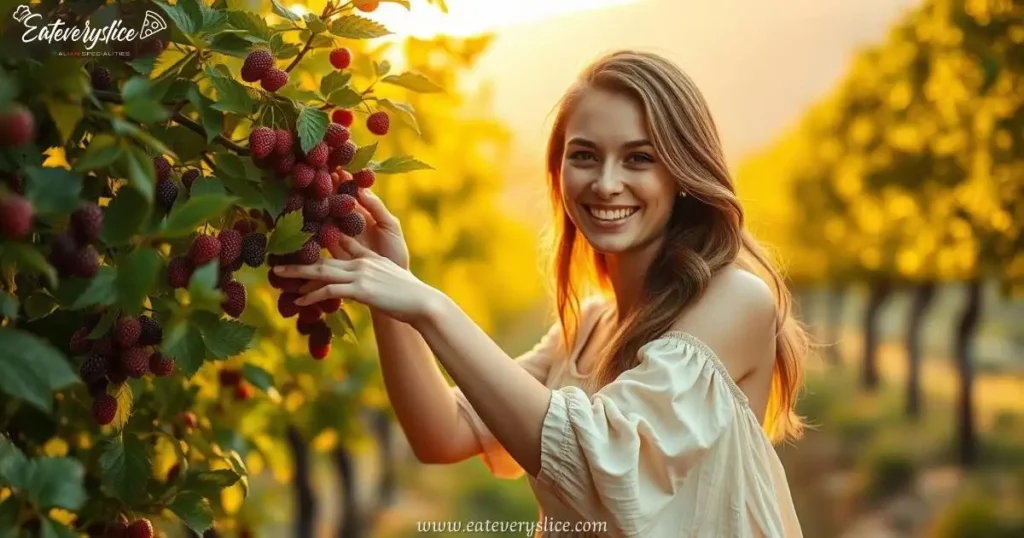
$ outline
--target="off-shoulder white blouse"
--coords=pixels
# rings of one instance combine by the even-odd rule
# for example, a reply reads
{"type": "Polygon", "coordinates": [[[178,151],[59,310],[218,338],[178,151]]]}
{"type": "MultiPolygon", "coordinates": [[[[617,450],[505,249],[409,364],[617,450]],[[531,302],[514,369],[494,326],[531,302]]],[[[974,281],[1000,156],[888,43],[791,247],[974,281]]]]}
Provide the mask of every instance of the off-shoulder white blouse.
{"type": "MultiPolygon", "coordinates": [[[[576,370],[576,358],[605,306],[605,298],[596,295],[583,301],[580,328],[573,350],[566,352],[557,320],[533,348],[515,359],[521,366],[553,391],[542,428],[541,467],[537,477],[527,476],[539,504],[539,523],[549,528],[538,530],[533,536],[573,536],[733,538],[793,538],[802,536],[783,467],[744,395],[710,347],[686,332],[668,332],[639,349],[640,363],[591,395],[581,389],[585,377],[576,370]],[[562,528],[578,528],[564,522],[603,522],[605,533],[551,532],[555,521],[562,528]]],[[[483,448],[481,458],[495,477],[518,478],[526,473],[503,448],[457,386],[453,387],[461,411],[470,422],[483,448]]]]}

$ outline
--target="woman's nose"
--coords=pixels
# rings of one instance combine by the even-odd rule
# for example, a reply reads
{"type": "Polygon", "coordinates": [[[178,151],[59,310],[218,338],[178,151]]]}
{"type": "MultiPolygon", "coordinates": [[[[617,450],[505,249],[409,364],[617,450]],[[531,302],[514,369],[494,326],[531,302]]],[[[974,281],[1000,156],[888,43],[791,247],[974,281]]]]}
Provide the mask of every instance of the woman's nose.
{"type": "Polygon", "coordinates": [[[622,192],[623,184],[621,177],[621,171],[612,160],[603,164],[600,175],[591,185],[593,192],[599,196],[606,197],[622,192]]]}

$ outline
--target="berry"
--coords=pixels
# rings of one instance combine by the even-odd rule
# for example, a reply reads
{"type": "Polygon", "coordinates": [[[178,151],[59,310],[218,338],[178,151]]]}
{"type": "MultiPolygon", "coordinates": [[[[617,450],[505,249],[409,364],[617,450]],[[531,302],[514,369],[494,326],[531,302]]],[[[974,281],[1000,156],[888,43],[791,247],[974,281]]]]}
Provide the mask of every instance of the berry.
{"type": "Polygon", "coordinates": [[[107,538],[124,538],[128,528],[128,522],[126,517],[122,514],[118,514],[117,518],[112,522],[108,524],[105,536],[107,538]]]}
{"type": "Polygon", "coordinates": [[[268,276],[268,280],[272,287],[287,292],[297,292],[306,282],[306,280],[281,277],[278,273],[270,272],[268,276]]]}
{"type": "Polygon", "coordinates": [[[358,193],[358,186],[353,179],[352,181],[342,182],[339,186],[337,192],[340,194],[348,195],[353,198],[353,203],[358,193]]]}
{"type": "Polygon", "coordinates": [[[141,378],[148,373],[150,353],[144,348],[138,347],[134,347],[124,351],[121,356],[121,366],[124,372],[129,376],[136,379],[141,378]]]}
{"type": "Polygon", "coordinates": [[[152,317],[144,316],[139,316],[138,319],[141,330],[138,344],[142,346],[155,346],[162,343],[163,335],[162,327],[159,321],[152,317]]]}
{"type": "Polygon", "coordinates": [[[347,48],[341,47],[343,48],[337,48],[331,51],[329,58],[331,63],[335,68],[340,70],[349,67],[351,63],[352,57],[351,51],[347,48]]]}
{"type": "Polygon", "coordinates": [[[329,202],[327,198],[311,198],[306,198],[303,209],[303,215],[305,220],[320,221],[324,220],[328,216],[330,208],[329,202]]]}
{"type": "Polygon", "coordinates": [[[182,176],[182,184],[186,190],[190,190],[192,185],[196,180],[200,178],[201,174],[199,169],[192,168],[185,172],[182,176]]]}
{"type": "Polygon", "coordinates": [[[317,242],[313,240],[308,240],[298,252],[298,258],[295,262],[300,265],[310,265],[315,263],[320,260],[321,248],[317,242]]]}
{"type": "Polygon", "coordinates": [[[270,155],[276,144],[276,137],[273,130],[267,127],[257,127],[250,132],[249,139],[249,148],[254,158],[264,158],[270,155]]]}
{"type": "Polygon", "coordinates": [[[93,400],[92,407],[92,416],[96,423],[100,425],[107,425],[111,423],[115,417],[117,410],[117,401],[114,397],[107,394],[100,394],[93,400]]]}
{"type": "Polygon", "coordinates": [[[250,399],[254,394],[254,390],[250,384],[246,383],[240,383],[234,387],[234,394],[235,398],[239,401],[245,401],[250,399]]]}
{"type": "Polygon", "coordinates": [[[163,51],[165,47],[163,42],[160,39],[155,38],[142,42],[139,46],[139,56],[145,57],[158,55],[163,51]]]}
{"type": "Polygon", "coordinates": [[[138,519],[130,524],[125,534],[125,538],[153,538],[154,534],[153,526],[148,519],[138,519]]]}
{"type": "Polygon", "coordinates": [[[347,128],[337,123],[329,123],[324,138],[324,142],[331,148],[338,148],[350,139],[350,133],[347,128]]]}
{"type": "Polygon", "coordinates": [[[72,275],[82,278],[92,278],[98,273],[99,265],[99,256],[93,245],[89,245],[80,248],[74,253],[69,261],[69,268],[72,275]]]}
{"type": "Polygon", "coordinates": [[[274,164],[274,169],[278,176],[285,177],[291,174],[297,160],[294,153],[289,153],[277,157],[274,164]]]}
{"type": "Polygon", "coordinates": [[[342,233],[351,237],[354,237],[360,234],[364,231],[366,222],[363,216],[357,212],[352,212],[338,220],[338,226],[342,233]]]}
{"type": "Polygon", "coordinates": [[[79,371],[81,378],[87,382],[92,382],[105,377],[108,369],[108,361],[106,357],[100,354],[92,353],[82,363],[79,371]]]}
{"type": "Polygon", "coordinates": [[[183,423],[187,428],[191,429],[195,429],[198,425],[198,420],[195,414],[191,411],[182,413],[181,418],[183,423]]]}
{"type": "Polygon", "coordinates": [[[293,317],[299,313],[300,307],[293,302],[301,296],[297,293],[291,292],[283,292],[278,298],[277,306],[278,310],[282,317],[287,318],[293,317]]]}
{"type": "Polygon", "coordinates": [[[327,162],[330,148],[323,142],[319,142],[305,154],[305,161],[316,169],[327,165],[327,162]]]}
{"type": "Polygon", "coordinates": [[[91,71],[90,75],[92,87],[96,90],[104,91],[112,89],[113,85],[113,77],[111,71],[105,67],[96,67],[91,71]]]}
{"type": "Polygon", "coordinates": [[[261,80],[261,85],[264,90],[272,93],[277,91],[288,83],[289,77],[287,72],[275,67],[271,67],[261,80]]]}
{"type": "Polygon", "coordinates": [[[249,53],[243,63],[241,71],[242,79],[247,82],[255,82],[263,78],[270,68],[274,67],[274,60],[270,50],[263,48],[257,48],[249,53]]]}
{"type": "Polygon", "coordinates": [[[4,179],[10,189],[14,192],[18,194],[24,194],[24,178],[20,172],[13,172],[4,179]]]}
{"type": "Polygon", "coordinates": [[[12,108],[0,113],[0,147],[7,146],[18,146],[26,144],[32,141],[35,136],[35,124],[33,115],[27,108],[20,104],[16,104],[12,108]]]}
{"type": "Polygon", "coordinates": [[[337,312],[340,308],[343,301],[339,298],[333,298],[324,300],[317,303],[318,307],[326,314],[337,312]]]}
{"type": "Polygon", "coordinates": [[[258,168],[263,169],[269,169],[273,168],[276,163],[276,159],[274,159],[272,155],[269,155],[264,157],[253,156],[252,161],[258,168]]]}
{"type": "Polygon", "coordinates": [[[273,152],[275,155],[282,156],[293,153],[295,139],[293,134],[289,131],[284,129],[278,129],[274,131],[275,133],[275,144],[273,152]]]}
{"type": "Polygon", "coordinates": [[[113,331],[115,342],[123,349],[131,348],[138,344],[141,334],[141,324],[137,318],[131,317],[123,317],[117,321],[113,331]]]}
{"type": "Polygon", "coordinates": [[[313,340],[310,338],[308,347],[310,355],[317,360],[321,360],[326,357],[329,353],[331,349],[331,344],[318,345],[314,344],[313,340]]]}
{"type": "Polygon", "coordinates": [[[222,310],[228,315],[235,318],[240,317],[246,306],[246,289],[240,282],[233,280],[224,285],[225,299],[222,305],[222,310]]]}
{"type": "Polygon", "coordinates": [[[286,213],[302,209],[304,207],[305,199],[301,192],[292,192],[286,202],[286,204],[283,212],[286,213]]]}
{"type": "Polygon", "coordinates": [[[242,380],[242,374],[241,370],[230,368],[224,368],[219,371],[218,375],[220,384],[225,387],[237,386],[242,380]]]}
{"type": "Polygon", "coordinates": [[[221,249],[221,243],[217,238],[211,235],[200,235],[194,240],[189,253],[189,258],[195,267],[201,266],[211,261],[219,256],[221,249]]]}
{"type": "Polygon", "coordinates": [[[305,330],[307,335],[313,329],[309,326],[322,323],[322,311],[315,305],[299,306],[299,314],[297,322],[301,333],[305,330]],[[306,326],[305,329],[301,327],[306,326]]]}
{"type": "Polygon", "coordinates": [[[267,243],[267,238],[264,234],[257,232],[250,232],[243,237],[242,242],[241,258],[245,264],[251,267],[258,267],[263,265],[267,243]]]}
{"type": "Polygon", "coordinates": [[[159,377],[163,377],[172,373],[175,367],[175,363],[173,359],[160,352],[157,352],[149,357],[149,368],[152,373],[159,377]]]}
{"type": "Polygon", "coordinates": [[[355,207],[356,200],[353,196],[346,194],[335,194],[330,196],[329,200],[330,208],[330,216],[334,218],[339,219],[352,212],[355,207]]]}
{"type": "Polygon", "coordinates": [[[332,150],[329,157],[329,165],[331,168],[348,165],[353,159],[358,149],[355,143],[350,139],[344,143],[339,147],[332,150]]]}
{"type": "Polygon", "coordinates": [[[93,204],[89,204],[73,212],[70,219],[70,225],[69,229],[72,230],[75,237],[79,244],[86,244],[98,241],[102,232],[103,224],[103,213],[99,206],[93,204]]]}
{"type": "Polygon", "coordinates": [[[316,175],[316,169],[304,162],[300,162],[294,166],[293,173],[292,187],[298,189],[305,189],[312,183],[316,175]]]}
{"type": "Polygon", "coordinates": [[[309,337],[310,342],[318,346],[321,346],[330,344],[332,337],[331,331],[324,321],[318,323],[314,323],[312,327],[310,328],[309,337]]]}
{"type": "Polygon", "coordinates": [[[319,199],[325,199],[333,192],[333,183],[330,174],[326,169],[322,168],[316,172],[315,178],[311,185],[309,186],[308,191],[312,197],[319,199]]]}
{"type": "Polygon", "coordinates": [[[375,11],[379,6],[381,0],[357,0],[354,2],[356,9],[361,11],[369,13],[375,11]]]}
{"type": "Polygon", "coordinates": [[[244,219],[238,221],[234,223],[233,228],[234,229],[244,236],[248,234],[257,230],[258,226],[256,222],[250,219],[244,219]]]}
{"type": "Polygon", "coordinates": [[[348,109],[335,109],[331,115],[331,121],[340,124],[345,127],[350,127],[354,120],[354,115],[352,111],[348,109]]]}
{"type": "Polygon", "coordinates": [[[34,207],[28,200],[18,195],[12,195],[0,201],[0,237],[15,241],[23,239],[28,235],[31,228],[34,216],[34,207]]]}
{"type": "Polygon", "coordinates": [[[179,193],[179,188],[172,180],[168,179],[158,180],[156,187],[155,200],[158,206],[166,212],[172,208],[176,200],[179,193]]]}
{"type": "Polygon", "coordinates": [[[383,111],[379,111],[372,114],[367,118],[366,125],[368,130],[372,133],[378,135],[385,135],[389,131],[390,121],[388,114],[383,111]]]}
{"type": "Polygon", "coordinates": [[[321,225],[318,221],[305,221],[301,230],[306,233],[308,233],[315,237],[319,232],[321,225]]]}
{"type": "Polygon", "coordinates": [[[326,223],[321,226],[318,234],[317,235],[317,240],[321,247],[327,248],[338,243],[342,234],[337,226],[331,223],[326,223]]]}
{"type": "Polygon", "coordinates": [[[170,163],[162,156],[153,157],[153,164],[157,181],[162,181],[170,179],[171,169],[170,163]]]}
{"type": "Polygon", "coordinates": [[[114,354],[114,346],[113,341],[110,336],[105,335],[93,341],[91,352],[97,354],[107,357],[112,357],[114,354]]]}
{"type": "Polygon", "coordinates": [[[120,361],[112,359],[108,363],[108,370],[107,377],[111,384],[118,385],[125,383],[127,381],[128,375],[120,361]]]}
{"type": "Polygon", "coordinates": [[[218,240],[221,246],[219,255],[221,266],[229,266],[235,262],[240,256],[242,248],[242,235],[237,231],[233,229],[224,229],[218,235],[218,240]]]}
{"type": "Polygon", "coordinates": [[[193,270],[193,266],[187,258],[180,256],[171,259],[168,266],[168,282],[171,287],[175,289],[188,287],[189,282],[193,270]]]}
{"type": "Polygon", "coordinates": [[[375,181],[375,172],[369,168],[365,168],[353,174],[353,180],[359,188],[368,188],[372,187],[375,181]]]}
{"type": "Polygon", "coordinates": [[[83,327],[76,330],[72,335],[70,339],[69,346],[70,351],[74,354],[82,354],[89,350],[91,345],[87,338],[90,331],[87,327],[83,327]]]}

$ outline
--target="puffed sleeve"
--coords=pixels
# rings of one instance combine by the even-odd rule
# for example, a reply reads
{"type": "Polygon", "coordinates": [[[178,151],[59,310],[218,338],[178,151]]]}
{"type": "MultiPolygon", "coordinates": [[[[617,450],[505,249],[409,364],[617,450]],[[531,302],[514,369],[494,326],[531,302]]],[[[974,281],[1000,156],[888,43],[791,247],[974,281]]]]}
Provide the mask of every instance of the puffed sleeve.
{"type": "MultiPolygon", "coordinates": [[[[460,413],[467,419],[483,449],[481,455],[483,461],[493,475],[500,478],[515,479],[523,475],[524,471],[518,463],[503,447],[480,417],[459,387],[455,386],[453,389],[460,413]]],[[[542,383],[546,381],[552,360],[564,348],[560,324],[556,321],[532,348],[515,358],[516,362],[525,370],[542,383]]]]}
{"type": "Polygon", "coordinates": [[[669,503],[688,472],[712,451],[736,421],[740,392],[721,363],[707,346],[690,335],[675,333],[653,340],[638,351],[639,364],[624,373],[590,397],[577,387],[569,386],[553,391],[542,429],[541,464],[537,479],[565,504],[587,519],[598,520],[610,514],[614,521],[608,521],[629,536],[643,536],[648,525],[669,503]]]}

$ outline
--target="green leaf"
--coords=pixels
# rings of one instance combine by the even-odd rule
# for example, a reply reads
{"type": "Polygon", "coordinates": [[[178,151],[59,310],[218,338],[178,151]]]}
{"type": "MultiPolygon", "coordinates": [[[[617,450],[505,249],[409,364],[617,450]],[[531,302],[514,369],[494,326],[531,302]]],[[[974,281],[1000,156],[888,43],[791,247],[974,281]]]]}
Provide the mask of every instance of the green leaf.
{"type": "Polygon", "coordinates": [[[117,283],[119,303],[131,316],[140,314],[145,299],[156,284],[162,267],[162,258],[156,250],[149,248],[142,248],[128,254],[119,267],[117,283]]]}
{"type": "Polygon", "coordinates": [[[72,529],[56,521],[47,517],[42,519],[41,524],[41,538],[78,538],[79,535],[72,529]]]}
{"type": "Polygon", "coordinates": [[[233,33],[222,33],[215,36],[211,41],[209,46],[211,50],[223,54],[239,58],[245,58],[248,54],[251,48],[251,42],[244,38],[233,33]]]}
{"type": "Polygon", "coordinates": [[[328,34],[320,34],[314,36],[310,46],[311,49],[324,48],[333,48],[335,45],[335,38],[328,34]]]}
{"type": "Polygon", "coordinates": [[[335,313],[325,316],[325,321],[334,335],[345,336],[349,336],[354,342],[356,339],[356,332],[354,324],[347,312],[342,308],[335,313]]]}
{"type": "Polygon", "coordinates": [[[9,438],[4,435],[0,435],[0,484],[12,486],[16,488],[23,488],[23,483],[24,471],[27,459],[20,449],[11,442],[9,438]]]}
{"type": "Polygon", "coordinates": [[[24,302],[24,308],[27,318],[32,321],[42,318],[52,313],[58,306],[57,301],[48,293],[42,290],[38,290],[31,293],[24,302]]]}
{"type": "Polygon", "coordinates": [[[242,368],[243,376],[249,383],[265,392],[272,388],[273,384],[273,376],[268,372],[262,368],[253,364],[245,363],[242,368]]]}
{"type": "Polygon", "coordinates": [[[297,121],[297,130],[299,135],[302,152],[306,153],[310,150],[323,139],[329,120],[327,113],[315,107],[303,106],[299,113],[297,121]]]}
{"type": "Polygon", "coordinates": [[[380,80],[382,82],[398,86],[420,93],[439,93],[445,90],[422,74],[409,71],[396,75],[389,75],[380,80]]]}
{"type": "Polygon", "coordinates": [[[319,89],[320,93],[325,99],[334,92],[346,86],[351,78],[351,71],[333,70],[321,79],[319,89]]]}
{"type": "Polygon", "coordinates": [[[36,214],[66,214],[76,209],[79,203],[79,195],[82,189],[82,179],[80,175],[61,168],[45,168],[34,166],[26,166],[24,170],[26,178],[25,192],[27,197],[32,203],[36,214]]]}
{"type": "Polygon", "coordinates": [[[153,159],[138,147],[130,146],[125,149],[119,162],[129,180],[129,185],[138,192],[146,200],[152,200],[154,195],[155,173],[153,159]]]}
{"type": "Polygon", "coordinates": [[[314,35],[322,33],[327,30],[327,25],[319,16],[313,13],[309,13],[305,16],[306,28],[314,35]]]}
{"type": "Polygon", "coordinates": [[[223,132],[223,114],[213,108],[213,101],[200,93],[198,87],[194,85],[189,89],[189,99],[199,112],[202,125],[206,134],[207,143],[212,143],[215,138],[223,132]]]}
{"type": "Polygon", "coordinates": [[[391,64],[386,60],[379,61],[374,61],[374,72],[376,77],[381,77],[386,75],[390,72],[391,68],[391,64]]]}
{"type": "Polygon", "coordinates": [[[102,446],[99,459],[104,484],[112,490],[117,498],[129,503],[134,503],[144,494],[147,480],[151,473],[151,464],[146,445],[135,435],[123,434],[120,438],[105,441],[102,446]]]}
{"type": "Polygon", "coordinates": [[[122,150],[117,139],[109,133],[99,133],[92,139],[88,148],[82,156],[74,163],[73,171],[80,172],[102,168],[110,166],[120,157],[122,150]]]}
{"type": "Polygon", "coordinates": [[[19,310],[19,302],[16,297],[4,292],[0,292],[0,318],[7,318],[12,321],[16,321],[19,310]]]}
{"type": "Polygon", "coordinates": [[[71,278],[61,280],[56,295],[61,305],[72,310],[77,310],[96,305],[109,305],[117,302],[116,277],[116,270],[109,266],[101,266],[97,275],[91,279],[71,278]]]}
{"type": "Polygon", "coordinates": [[[90,339],[95,339],[100,337],[105,334],[110,330],[114,323],[120,316],[119,310],[115,308],[107,308],[104,312],[99,321],[96,325],[93,330],[88,333],[87,338],[90,339]]]}
{"type": "Polygon", "coordinates": [[[208,499],[214,499],[225,488],[229,487],[238,481],[241,477],[235,470],[226,469],[211,471],[192,471],[185,478],[181,489],[190,493],[194,493],[208,499]]]}
{"type": "Polygon", "coordinates": [[[271,0],[273,12],[278,15],[286,19],[294,21],[298,21],[302,20],[300,16],[288,9],[283,6],[276,0],[271,0]]]}
{"type": "Polygon", "coordinates": [[[214,160],[217,171],[224,175],[228,175],[233,177],[245,179],[247,174],[245,162],[238,156],[227,152],[215,153],[214,160]]]}
{"type": "Polygon", "coordinates": [[[129,62],[129,66],[138,73],[145,76],[149,76],[152,72],[156,64],[158,56],[150,56],[146,57],[137,58],[129,62]]]}
{"type": "Polygon", "coordinates": [[[299,209],[285,214],[278,222],[268,238],[267,253],[272,254],[285,254],[293,252],[302,247],[312,236],[310,233],[302,231],[303,222],[302,213],[299,209]]]}
{"type": "Polygon", "coordinates": [[[177,206],[173,209],[164,224],[160,233],[161,237],[179,237],[187,235],[193,232],[195,228],[211,219],[221,215],[225,210],[237,201],[235,197],[212,195],[192,196],[186,203],[177,206]]]}
{"type": "Polygon", "coordinates": [[[28,461],[25,467],[24,478],[24,490],[34,504],[44,510],[52,508],[61,508],[74,511],[82,507],[87,498],[83,483],[84,475],[84,470],[80,462],[71,458],[41,458],[28,461]]]}
{"type": "Polygon", "coordinates": [[[52,287],[57,286],[57,274],[55,270],[48,262],[41,252],[33,244],[27,243],[12,243],[6,245],[4,250],[3,257],[6,260],[13,261],[19,269],[43,275],[52,287]]]}
{"type": "Polygon", "coordinates": [[[82,106],[76,103],[72,103],[49,99],[45,101],[49,113],[57,127],[58,132],[62,141],[69,141],[76,127],[84,115],[84,110],[82,106]]]}
{"type": "Polygon", "coordinates": [[[327,98],[328,102],[337,107],[346,108],[354,108],[362,102],[362,96],[351,88],[346,86],[334,91],[327,98]]]}
{"type": "Polygon", "coordinates": [[[353,14],[341,16],[330,24],[330,32],[339,37],[353,39],[371,39],[385,36],[391,34],[382,24],[367,18],[353,14]]]}
{"type": "Polygon", "coordinates": [[[211,528],[213,523],[213,516],[208,501],[198,494],[189,492],[185,492],[177,495],[169,507],[182,521],[183,523],[196,533],[201,535],[207,530],[211,528]]]}
{"type": "Polygon", "coordinates": [[[153,2],[162,9],[172,20],[177,28],[184,34],[194,34],[198,29],[197,25],[185,8],[180,2],[172,6],[156,0],[153,2]]]}
{"type": "Polygon", "coordinates": [[[197,180],[192,185],[190,191],[190,196],[202,196],[206,195],[221,196],[227,195],[224,184],[219,179],[212,177],[205,177],[197,180]]]}
{"type": "Polygon", "coordinates": [[[274,34],[270,41],[269,46],[274,57],[278,60],[287,60],[297,55],[299,51],[299,47],[295,44],[291,43],[286,43],[283,38],[283,33],[279,32],[274,34]]]}
{"type": "Polygon", "coordinates": [[[18,521],[21,509],[19,498],[10,496],[0,503],[0,538],[19,538],[18,521]]]}
{"type": "MultiPolygon", "coordinates": [[[[203,188],[211,190],[218,186],[221,190],[222,195],[226,192],[238,197],[240,206],[259,208],[264,207],[264,196],[254,184],[237,177],[225,176],[222,178],[209,181],[210,185],[205,185],[203,188]]],[[[197,194],[195,183],[192,190],[193,195],[197,194]]]]}
{"type": "Polygon", "coordinates": [[[109,426],[117,431],[122,430],[128,422],[133,408],[134,398],[132,389],[130,383],[123,383],[116,386],[116,390],[114,397],[117,402],[117,410],[113,419],[109,426]]]}
{"type": "Polygon", "coordinates": [[[237,321],[226,319],[209,312],[196,312],[193,317],[193,321],[202,333],[206,348],[210,355],[218,359],[227,359],[235,356],[249,349],[255,336],[255,328],[237,321]]]}
{"type": "Polygon", "coordinates": [[[237,81],[218,74],[213,68],[207,68],[207,74],[211,83],[217,92],[217,96],[210,108],[224,112],[244,116],[251,116],[255,103],[245,87],[237,81]]]}
{"type": "Polygon", "coordinates": [[[250,36],[254,36],[262,41],[269,41],[273,35],[272,31],[268,26],[263,18],[256,13],[250,11],[232,10],[226,11],[228,23],[234,28],[246,31],[250,36]]]}
{"type": "Polygon", "coordinates": [[[165,336],[161,349],[166,355],[174,359],[178,367],[187,378],[191,378],[203,364],[206,351],[202,336],[198,329],[185,320],[178,324],[172,325],[165,336]]]}
{"type": "Polygon", "coordinates": [[[289,193],[286,182],[272,182],[264,183],[263,188],[263,207],[274,217],[278,216],[284,211],[289,193]]]}
{"type": "Polygon", "coordinates": [[[122,90],[125,114],[131,118],[142,123],[153,123],[164,121],[169,117],[168,112],[160,103],[158,93],[149,79],[142,76],[134,76],[124,83],[122,90]]]}
{"type": "Polygon", "coordinates": [[[103,240],[110,246],[121,246],[129,243],[131,238],[138,232],[141,225],[145,222],[150,210],[150,202],[136,189],[121,189],[105,211],[104,218],[103,240]]]}
{"type": "MultiPolygon", "coordinates": [[[[150,149],[154,153],[168,156],[178,158],[170,148],[150,133],[143,130],[135,124],[119,119],[113,119],[111,124],[115,133],[126,136],[130,136],[150,149]]],[[[150,126],[151,129],[157,126],[150,126]]],[[[140,149],[138,148],[129,148],[132,149],[140,149]]]]}
{"type": "Polygon", "coordinates": [[[402,103],[397,103],[387,99],[379,99],[378,104],[391,113],[402,123],[414,130],[417,134],[421,134],[421,132],[413,109],[410,105],[402,103]]]}
{"type": "Polygon", "coordinates": [[[381,174],[393,174],[404,173],[419,170],[434,170],[431,166],[421,162],[410,156],[396,156],[390,158],[379,164],[375,168],[376,173],[381,174]]]}
{"type": "Polygon", "coordinates": [[[374,142],[372,145],[363,146],[358,148],[351,162],[343,168],[346,170],[353,173],[362,169],[368,165],[376,151],[378,143],[374,142]]]}
{"type": "Polygon", "coordinates": [[[219,313],[221,309],[222,294],[217,288],[219,260],[216,259],[201,266],[194,271],[190,279],[188,288],[192,307],[196,309],[206,310],[219,313]]]}

